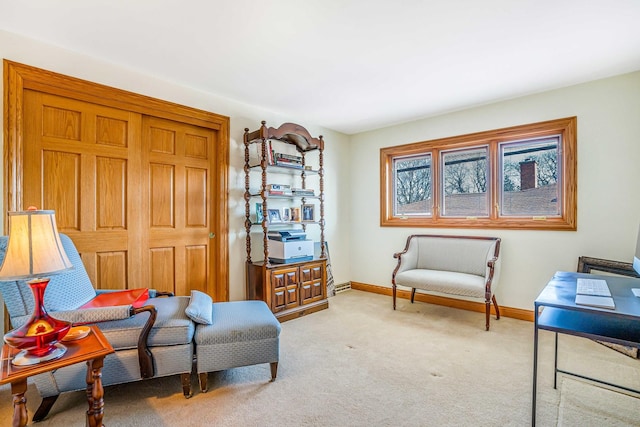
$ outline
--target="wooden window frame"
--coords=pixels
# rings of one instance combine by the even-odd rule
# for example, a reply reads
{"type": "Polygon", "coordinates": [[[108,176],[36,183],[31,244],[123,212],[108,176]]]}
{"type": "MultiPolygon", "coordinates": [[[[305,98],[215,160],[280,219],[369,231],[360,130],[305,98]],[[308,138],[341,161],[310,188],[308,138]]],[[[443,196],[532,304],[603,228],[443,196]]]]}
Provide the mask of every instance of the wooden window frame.
{"type": "Polygon", "coordinates": [[[477,228],[496,229],[519,229],[577,231],[577,116],[463,135],[382,148],[380,152],[380,225],[385,227],[477,228]],[[561,134],[560,153],[560,178],[557,183],[562,186],[560,216],[500,216],[498,202],[501,194],[499,153],[498,148],[500,143],[551,136],[561,134]],[[490,200],[490,211],[488,217],[443,217],[439,215],[440,193],[442,186],[440,179],[440,151],[469,147],[489,145],[489,184],[487,189],[490,200]],[[393,162],[394,158],[419,155],[428,153],[432,154],[432,166],[433,210],[430,216],[394,216],[393,195],[393,162]]]}

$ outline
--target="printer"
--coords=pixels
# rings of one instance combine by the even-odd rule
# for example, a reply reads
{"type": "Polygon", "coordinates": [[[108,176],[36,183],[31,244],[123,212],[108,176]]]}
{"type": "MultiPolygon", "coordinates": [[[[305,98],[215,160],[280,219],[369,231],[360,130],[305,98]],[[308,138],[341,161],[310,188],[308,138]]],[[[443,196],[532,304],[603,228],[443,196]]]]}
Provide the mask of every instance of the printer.
{"type": "Polygon", "coordinates": [[[300,229],[283,229],[281,230],[272,230],[268,231],[268,239],[273,240],[285,242],[288,241],[306,240],[306,234],[304,230],[300,229]]]}
{"type": "Polygon", "coordinates": [[[270,230],[267,236],[269,240],[269,260],[274,263],[287,263],[312,260],[314,256],[314,241],[306,239],[306,233],[301,229],[284,229],[282,230],[270,230]]]}

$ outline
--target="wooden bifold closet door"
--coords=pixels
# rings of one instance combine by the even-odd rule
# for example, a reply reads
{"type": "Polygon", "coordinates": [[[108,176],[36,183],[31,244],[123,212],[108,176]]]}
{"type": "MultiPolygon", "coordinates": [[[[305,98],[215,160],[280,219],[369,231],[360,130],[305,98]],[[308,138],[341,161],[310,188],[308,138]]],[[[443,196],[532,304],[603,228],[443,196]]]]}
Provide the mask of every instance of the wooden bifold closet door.
{"type": "Polygon", "coordinates": [[[23,121],[21,206],[55,210],[59,230],[71,237],[96,288],[123,289],[145,287],[187,295],[194,289],[209,293],[218,300],[228,300],[228,285],[219,286],[218,279],[227,275],[221,248],[216,240],[226,220],[226,195],[222,199],[218,193],[221,185],[219,168],[227,164],[219,159],[220,131],[198,125],[154,116],[130,110],[25,88],[23,92],[23,121]]]}

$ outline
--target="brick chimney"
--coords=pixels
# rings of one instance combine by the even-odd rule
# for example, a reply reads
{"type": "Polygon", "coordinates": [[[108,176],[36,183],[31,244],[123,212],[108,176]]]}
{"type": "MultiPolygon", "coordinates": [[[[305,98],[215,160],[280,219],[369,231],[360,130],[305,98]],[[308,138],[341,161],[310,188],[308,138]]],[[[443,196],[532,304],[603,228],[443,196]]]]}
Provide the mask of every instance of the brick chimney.
{"type": "Polygon", "coordinates": [[[528,158],[521,162],[520,163],[520,187],[521,191],[537,187],[537,165],[534,159],[528,158]]]}

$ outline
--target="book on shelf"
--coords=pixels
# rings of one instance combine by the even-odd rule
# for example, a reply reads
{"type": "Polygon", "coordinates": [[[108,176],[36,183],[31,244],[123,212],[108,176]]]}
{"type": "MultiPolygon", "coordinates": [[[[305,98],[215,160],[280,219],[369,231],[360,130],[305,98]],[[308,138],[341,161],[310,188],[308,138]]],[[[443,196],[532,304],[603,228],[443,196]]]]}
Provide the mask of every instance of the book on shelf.
{"type": "Polygon", "coordinates": [[[307,196],[314,197],[316,192],[312,189],[307,189],[293,188],[292,190],[292,194],[298,196],[307,196]]]}
{"type": "MultiPolygon", "coordinates": [[[[268,165],[274,165],[275,161],[274,154],[272,146],[271,141],[265,141],[265,148],[264,159],[268,165]]],[[[263,157],[262,147],[262,143],[257,143],[256,146],[255,153],[257,161],[256,165],[250,166],[253,167],[260,166],[261,160],[263,157]]]]}
{"type": "Polygon", "coordinates": [[[292,196],[293,194],[291,190],[286,190],[284,191],[267,191],[267,195],[270,196],[292,196]]]}
{"type": "Polygon", "coordinates": [[[267,184],[266,191],[267,195],[274,196],[292,196],[291,186],[286,184],[267,184]]]}
{"type": "Polygon", "coordinates": [[[282,191],[291,190],[291,185],[285,184],[267,184],[267,190],[270,191],[282,191]]]}
{"type": "Polygon", "coordinates": [[[286,158],[281,158],[276,156],[275,159],[276,163],[288,164],[297,165],[302,165],[302,161],[301,160],[299,161],[293,160],[286,158]]]}
{"type": "Polygon", "coordinates": [[[275,164],[277,166],[293,168],[298,169],[302,169],[303,167],[301,163],[297,163],[286,161],[276,159],[275,164]]]}
{"type": "Polygon", "coordinates": [[[269,139],[268,143],[267,152],[267,157],[268,165],[274,165],[275,163],[274,158],[274,154],[271,141],[269,139]]]}
{"type": "Polygon", "coordinates": [[[275,153],[275,157],[277,161],[278,160],[289,162],[302,164],[302,157],[300,156],[282,153],[275,153]]]}

